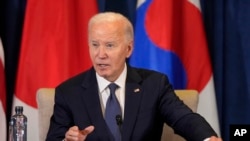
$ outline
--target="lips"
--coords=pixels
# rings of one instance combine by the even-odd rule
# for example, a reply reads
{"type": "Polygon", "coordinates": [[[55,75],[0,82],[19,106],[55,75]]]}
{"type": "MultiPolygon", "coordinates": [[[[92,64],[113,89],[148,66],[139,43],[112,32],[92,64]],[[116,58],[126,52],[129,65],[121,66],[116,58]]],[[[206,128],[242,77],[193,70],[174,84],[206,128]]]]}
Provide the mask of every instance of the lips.
{"type": "Polygon", "coordinates": [[[106,64],[97,64],[97,67],[100,69],[105,69],[110,65],[106,64]]]}
{"type": "Polygon", "coordinates": [[[103,67],[108,66],[108,64],[97,64],[98,66],[103,67]]]}

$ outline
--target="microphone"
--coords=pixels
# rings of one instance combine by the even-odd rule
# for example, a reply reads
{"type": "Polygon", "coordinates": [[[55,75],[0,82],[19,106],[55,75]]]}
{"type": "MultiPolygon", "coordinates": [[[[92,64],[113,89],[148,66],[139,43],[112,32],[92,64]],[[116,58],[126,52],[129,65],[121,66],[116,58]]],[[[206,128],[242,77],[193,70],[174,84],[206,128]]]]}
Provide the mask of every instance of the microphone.
{"type": "Polygon", "coordinates": [[[120,115],[116,115],[115,120],[116,118],[116,122],[119,128],[121,134],[121,130],[122,120],[122,116],[120,115]]]}
{"type": "Polygon", "coordinates": [[[116,122],[118,126],[121,126],[122,122],[122,116],[120,115],[116,115],[116,122]]]}

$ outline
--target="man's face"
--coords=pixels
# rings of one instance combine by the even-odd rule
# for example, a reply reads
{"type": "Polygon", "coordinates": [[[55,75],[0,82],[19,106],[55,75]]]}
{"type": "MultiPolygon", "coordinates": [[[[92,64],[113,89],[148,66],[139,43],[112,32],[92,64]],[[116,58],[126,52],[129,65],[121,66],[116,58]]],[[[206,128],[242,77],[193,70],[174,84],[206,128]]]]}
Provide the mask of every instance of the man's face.
{"type": "Polygon", "coordinates": [[[92,63],[97,73],[109,81],[115,81],[119,76],[123,70],[125,65],[126,58],[127,58],[131,55],[133,46],[133,42],[132,41],[128,42],[125,37],[126,37],[125,33],[123,28],[121,28],[121,23],[114,22],[112,23],[104,23],[94,24],[90,27],[89,32],[89,50],[92,63]]]}

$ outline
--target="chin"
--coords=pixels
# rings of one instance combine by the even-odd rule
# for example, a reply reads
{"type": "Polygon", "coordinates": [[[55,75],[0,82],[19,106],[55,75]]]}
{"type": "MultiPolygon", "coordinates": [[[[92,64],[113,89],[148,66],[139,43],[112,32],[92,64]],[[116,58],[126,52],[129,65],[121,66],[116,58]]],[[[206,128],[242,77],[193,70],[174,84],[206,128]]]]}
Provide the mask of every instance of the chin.
{"type": "Polygon", "coordinates": [[[105,78],[106,77],[108,77],[108,74],[106,72],[102,71],[97,71],[98,75],[105,78]]]}

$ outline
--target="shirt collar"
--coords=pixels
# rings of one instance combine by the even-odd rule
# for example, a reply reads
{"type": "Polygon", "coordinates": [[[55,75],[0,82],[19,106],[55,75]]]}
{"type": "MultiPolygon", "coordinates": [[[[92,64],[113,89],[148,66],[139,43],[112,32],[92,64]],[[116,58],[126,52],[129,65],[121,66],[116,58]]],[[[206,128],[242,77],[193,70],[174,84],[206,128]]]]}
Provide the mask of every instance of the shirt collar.
{"type": "MultiPolygon", "coordinates": [[[[99,92],[102,93],[107,87],[111,82],[102,77],[97,73],[96,74],[97,81],[99,88],[99,92]]],[[[122,72],[115,82],[113,83],[115,83],[120,87],[125,87],[125,84],[127,72],[127,66],[125,62],[125,66],[122,72]]]]}

